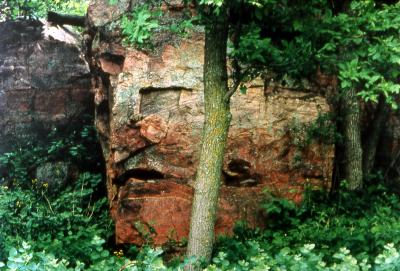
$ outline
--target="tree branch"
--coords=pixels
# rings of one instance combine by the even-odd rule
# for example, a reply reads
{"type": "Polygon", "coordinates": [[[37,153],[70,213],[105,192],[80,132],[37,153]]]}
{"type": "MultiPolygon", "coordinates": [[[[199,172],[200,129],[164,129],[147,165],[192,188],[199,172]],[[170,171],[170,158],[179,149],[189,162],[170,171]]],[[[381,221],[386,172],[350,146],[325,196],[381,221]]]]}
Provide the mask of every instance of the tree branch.
{"type": "Polygon", "coordinates": [[[225,102],[229,102],[229,101],[231,97],[237,90],[240,84],[241,80],[239,79],[234,79],[234,83],[233,84],[229,89],[227,93],[226,93],[224,98],[225,102]]]}
{"type": "MultiPolygon", "coordinates": [[[[224,98],[226,102],[229,102],[229,100],[234,93],[236,92],[239,87],[242,82],[243,84],[243,79],[251,75],[251,68],[248,68],[243,71],[240,68],[240,74],[235,73],[235,74],[233,77],[233,83],[231,87],[229,87],[229,89],[224,98]]],[[[251,80],[255,78],[256,77],[250,76],[251,80]]]]}
{"type": "MultiPolygon", "coordinates": [[[[239,62],[239,60],[235,57],[234,56],[232,63],[233,72],[232,73],[233,80],[233,84],[225,95],[224,100],[227,103],[229,103],[231,97],[237,90],[240,84],[243,77],[243,76],[239,62]]],[[[235,50],[239,49],[240,36],[241,37],[242,26],[240,22],[237,22],[235,26],[232,38],[233,45],[235,50]]]]}
{"type": "Polygon", "coordinates": [[[75,26],[85,27],[86,17],[84,16],[69,15],[65,14],[60,14],[55,12],[49,11],[47,15],[47,18],[48,22],[58,25],[65,25],[63,24],[75,26]]]}

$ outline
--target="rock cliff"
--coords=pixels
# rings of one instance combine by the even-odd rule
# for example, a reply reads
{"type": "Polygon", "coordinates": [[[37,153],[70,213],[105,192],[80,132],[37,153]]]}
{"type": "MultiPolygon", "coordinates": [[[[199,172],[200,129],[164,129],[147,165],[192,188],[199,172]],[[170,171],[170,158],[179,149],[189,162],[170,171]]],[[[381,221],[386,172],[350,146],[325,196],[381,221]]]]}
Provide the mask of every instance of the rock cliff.
{"type": "MultiPolygon", "coordinates": [[[[93,27],[97,27],[98,33],[91,39],[93,68],[98,75],[95,87],[96,125],[101,138],[107,169],[107,184],[112,216],[115,221],[117,241],[121,243],[142,243],[143,231],[154,231],[153,237],[156,244],[164,243],[170,239],[179,240],[188,235],[193,184],[198,160],[204,114],[203,103],[203,35],[201,31],[192,33],[189,38],[158,43],[153,53],[121,46],[120,37],[110,30],[111,23],[122,14],[126,13],[141,1],[121,1],[118,5],[110,6],[106,0],[97,0],[90,3],[88,17],[93,27]]],[[[252,226],[263,226],[266,220],[258,205],[264,197],[263,190],[268,189],[299,201],[305,182],[317,185],[327,185],[331,177],[334,149],[332,145],[312,144],[301,150],[294,145],[290,129],[294,122],[311,123],[321,114],[330,110],[325,97],[309,90],[304,91],[278,87],[270,88],[260,79],[250,83],[246,94],[236,93],[232,99],[231,111],[233,115],[224,162],[224,168],[216,231],[218,233],[230,233],[236,220],[245,220],[252,226]]],[[[179,1],[167,1],[169,5],[163,6],[166,14],[179,11],[179,1]]]]}
{"type": "MultiPolygon", "coordinates": [[[[24,138],[44,137],[51,128],[73,125],[82,121],[83,115],[90,114],[95,109],[95,123],[99,134],[106,165],[108,195],[112,216],[116,224],[116,238],[119,243],[141,243],[146,232],[150,231],[156,244],[161,244],[171,239],[179,240],[188,235],[192,196],[200,145],[204,114],[203,103],[203,52],[204,38],[201,30],[194,31],[190,37],[184,39],[165,33],[157,33],[153,52],[123,47],[116,20],[145,1],[139,0],[122,0],[112,6],[108,0],[92,0],[88,12],[89,28],[83,38],[87,48],[85,61],[79,49],[79,38],[67,28],[51,26],[41,21],[19,21],[0,24],[0,153],[8,150],[15,141],[24,138]]],[[[232,119],[225,157],[216,233],[231,233],[235,221],[243,220],[253,227],[264,225],[269,220],[259,206],[265,197],[263,190],[267,190],[299,202],[306,184],[319,187],[330,185],[333,165],[334,147],[315,140],[304,146],[304,126],[315,124],[317,118],[330,110],[327,100],[321,91],[328,84],[321,84],[318,91],[286,88],[258,79],[249,83],[247,94],[237,93],[232,97],[232,119]]],[[[379,149],[376,164],[387,170],[385,174],[396,181],[398,177],[399,143],[399,113],[392,113],[387,121],[379,149]]],[[[166,18],[178,16],[182,6],[179,0],[164,0],[163,10],[166,18]]],[[[367,122],[370,116],[365,116],[364,127],[367,122]]]]}
{"type": "Polygon", "coordinates": [[[22,138],[29,139],[37,137],[41,138],[45,137],[51,128],[72,125],[76,122],[81,122],[85,114],[93,114],[93,96],[91,92],[90,71],[79,49],[79,37],[67,28],[51,26],[46,21],[16,21],[0,23],[0,153],[8,150],[15,141],[22,138]]]}

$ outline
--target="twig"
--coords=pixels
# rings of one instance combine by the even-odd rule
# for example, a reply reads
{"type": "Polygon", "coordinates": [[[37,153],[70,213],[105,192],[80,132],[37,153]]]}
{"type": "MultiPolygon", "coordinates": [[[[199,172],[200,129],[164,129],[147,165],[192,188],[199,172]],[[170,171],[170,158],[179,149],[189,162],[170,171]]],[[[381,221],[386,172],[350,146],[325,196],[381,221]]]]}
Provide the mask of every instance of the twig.
{"type": "Polygon", "coordinates": [[[228,103],[231,97],[237,90],[240,84],[241,80],[239,79],[235,79],[233,84],[229,89],[227,93],[225,95],[224,99],[226,103],[228,103]]]}
{"type": "Polygon", "coordinates": [[[126,269],[127,267],[132,266],[137,262],[133,261],[130,261],[132,262],[129,262],[122,266],[119,270],[120,271],[122,271],[126,269]]]}

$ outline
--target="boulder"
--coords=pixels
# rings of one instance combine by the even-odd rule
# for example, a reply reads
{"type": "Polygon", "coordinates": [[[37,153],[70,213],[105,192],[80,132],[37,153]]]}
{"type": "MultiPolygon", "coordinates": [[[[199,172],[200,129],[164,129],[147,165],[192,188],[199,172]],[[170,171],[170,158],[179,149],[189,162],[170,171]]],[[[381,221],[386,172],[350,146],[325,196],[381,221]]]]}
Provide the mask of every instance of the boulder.
{"type": "Polygon", "coordinates": [[[71,164],[63,161],[57,162],[48,162],[41,165],[36,169],[36,178],[35,183],[38,188],[48,190],[52,195],[61,191],[67,184],[71,179],[76,172],[71,164]]]}

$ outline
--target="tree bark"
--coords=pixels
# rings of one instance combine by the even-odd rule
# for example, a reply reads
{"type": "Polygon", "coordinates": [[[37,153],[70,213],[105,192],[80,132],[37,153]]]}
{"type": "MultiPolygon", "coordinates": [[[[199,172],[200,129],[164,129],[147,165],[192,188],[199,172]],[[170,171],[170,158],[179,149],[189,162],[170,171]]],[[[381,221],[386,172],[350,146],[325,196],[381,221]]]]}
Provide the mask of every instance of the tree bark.
{"type": "Polygon", "coordinates": [[[343,136],[344,144],[344,177],[348,182],[350,190],[361,190],[363,185],[362,160],[361,128],[361,123],[360,104],[354,89],[346,90],[342,95],[342,106],[344,115],[343,118],[343,124],[344,132],[343,136]]]}
{"type": "MultiPolygon", "coordinates": [[[[335,150],[333,167],[331,187],[330,190],[330,197],[332,198],[339,192],[341,180],[344,178],[343,171],[344,166],[343,160],[344,162],[344,145],[342,141],[338,140],[335,144],[335,150]]],[[[336,98],[330,97],[329,101],[330,101],[332,108],[332,112],[334,112],[334,124],[337,130],[342,134],[344,130],[343,127],[343,120],[342,115],[343,117],[342,111],[341,100],[336,98]]],[[[335,91],[335,97],[339,94],[335,91]]]]}
{"type": "Polygon", "coordinates": [[[379,141],[381,133],[382,128],[384,124],[388,117],[390,110],[389,105],[387,104],[384,96],[380,95],[378,104],[376,108],[374,118],[366,134],[363,149],[363,171],[364,179],[368,178],[374,166],[377,148],[379,141]]]}
{"type": "Polygon", "coordinates": [[[76,16],[72,15],[60,14],[55,12],[49,11],[47,15],[47,20],[51,23],[59,25],[65,25],[63,24],[75,26],[85,27],[86,17],[84,16],[76,16]]]}
{"type": "MultiPolygon", "coordinates": [[[[203,260],[208,264],[211,259],[212,251],[214,240],[214,230],[218,200],[219,191],[221,180],[223,161],[225,149],[231,116],[229,106],[229,102],[225,98],[228,88],[226,60],[226,56],[228,32],[228,25],[226,17],[220,13],[219,18],[207,24],[205,30],[205,51],[204,74],[204,87],[205,117],[199,163],[197,171],[192,209],[190,229],[187,252],[187,256],[203,260]]],[[[199,270],[198,267],[190,266],[188,270],[199,270]]]]}

